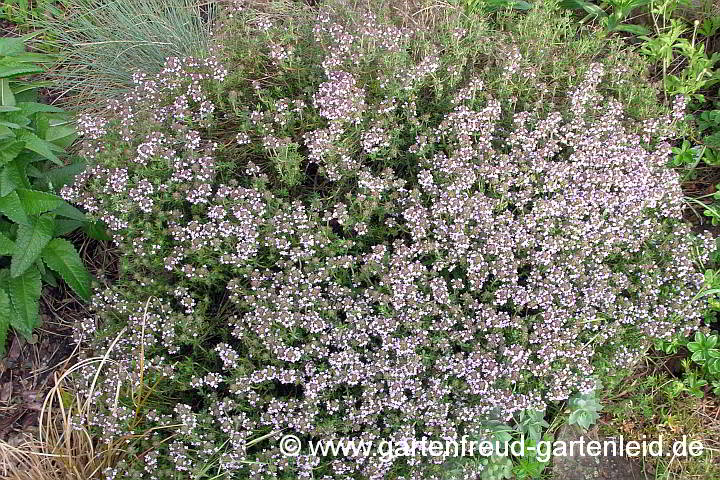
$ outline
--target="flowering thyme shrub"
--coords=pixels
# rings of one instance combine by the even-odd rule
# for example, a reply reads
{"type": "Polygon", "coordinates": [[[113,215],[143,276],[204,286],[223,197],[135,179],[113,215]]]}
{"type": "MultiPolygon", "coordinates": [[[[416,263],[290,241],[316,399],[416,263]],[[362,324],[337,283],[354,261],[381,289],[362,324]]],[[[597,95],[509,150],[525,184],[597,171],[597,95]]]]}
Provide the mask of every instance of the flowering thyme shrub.
{"type": "MultiPolygon", "coordinates": [[[[480,434],[487,419],[508,420],[525,409],[541,410],[549,403],[592,388],[593,361],[615,357],[619,363],[653,338],[665,338],[698,325],[702,305],[692,299],[703,283],[690,258],[692,245],[703,247],[680,221],[681,193],[675,174],[664,167],[671,149],[666,141],[683,106],[655,119],[629,117],[623,110],[641,89],[630,72],[590,62],[574,74],[541,70],[538,51],[502,50],[512,35],[483,43],[490,31],[451,9],[414,26],[332,3],[317,11],[296,5],[237,11],[227,27],[226,60],[170,59],[159,76],[136,76],[135,92],[124,103],[110,103],[107,118],[83,118],[84,154],[94,165],[63,190],[64,197],[106,222],[123,254],[120,281],[93,297],[96,315],[76,327],[76,341],[111,360],[97,383],[92,365],[77,380],[95,392],[93,423],[100,439],[139,438],[129,457],[105,473],[113,478],[442,478],[444,458],[398,458],[391,462],[359,456],[286,458],[272,440],[245,443],[273,431],[293,432],[304,440],[438,438],[480,434]],[[550,85],[566,82],[563,97],[550,85]]],[[[540,10],[522,21],[547,21],[540,10]]]]}

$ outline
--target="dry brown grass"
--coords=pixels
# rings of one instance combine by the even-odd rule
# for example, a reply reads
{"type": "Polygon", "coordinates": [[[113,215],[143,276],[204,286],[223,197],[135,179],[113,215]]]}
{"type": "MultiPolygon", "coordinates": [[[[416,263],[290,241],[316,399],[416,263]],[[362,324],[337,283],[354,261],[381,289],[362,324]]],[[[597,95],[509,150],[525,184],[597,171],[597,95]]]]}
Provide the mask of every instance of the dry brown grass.
{"type": "MultiPolygon", "coordinates": [[[[115,466],[119,460],[127,456],[127,447],[134,441],[145,437],[156,430],[177,427],[181,425],[172,425],[150,428],[140,434],[122,435],[108,439],[98,439],[92,427],[92,417],[97,407],[94,403],[96,388],[102,380],[103,369],[115,366],[117,362],[111,358],[111,353],[125,333],[124,327],[102,355],[83,359],[61,372],[55,372],[53,386],[46,395],[40,412],[38,430],[36,434],[27,433],[13,441],[0,441],[0,480],[88,480],[98,478],[106,468],[115,466]],[[73,374],[81,371],[85,372],[89,366],[94,371],[89,387],[81,392],[73,388],[73,374]]],[[[135,407],[136,417],[133,424],[141,424],[143,405],[153,393],[152,388],[145,385],[144,344],[141,344],[138,353],[137,370],[128,377],[140,379],[136,382],[119,385],[111,402],[101,406],[115,412],[118,408],[121,396],[130,398],[135,407]]],[[[147,317],[148,298],[143,318],[147,317]]]]}
{"type": "MultiPolygon", "coordinates": [[[[77,361],[78,348],[67,347],[73,343],[68,337],[71,325],[91,314],[84,303],[75,297],[73,291],[62,284],[57,288],[44,290],[42,304],[44,326],[36,330],[37,342],[30,344],[16,338],[17,362],[7,367],[7,373],[14,377],[14,383],[22,382],[26,389],[15,388],[7,402],[3,403],[0,391],[0,415],[4,414],[8,429],[21,430],[20,434],[12,434],[0,441],[0,480],[87,480],[99,477],[103,470],[116,464],[126,453],[124,449],[133,438],[119,437],[108,443],[99,441],[94,435],[90,426],[94,408],[93,394],[103,371],[114,363],[110,354],[125,331],[121,331],[103,355],[77,361]],[[84,394],[75,390],[71,380],[74,373],[89,366],[94,367],[95,374],[90,389],[84,394]],[[20,423],[27,402],[18,403],[17,398],[32,394],[34,402],[29,427],[20,423]],[[14,410],[20,410],[20,415],[12,415],[14,410]]],[[[112,283],[118,276],[118,256],[108,243],[90,239],[78,231],[71,237],[89,270],[100,284],[106,286],[112,283]]],[[[139,402],[148,397],[142,386],[129,386],[132,398],[139,402]]],[[[141,379],[144,363],[139,361],[141,379]]],[[[119,391],[113,407],[117,407],[119,391]]]]}
{"type": "Polygon", "coordinates": [[[123,447],[126,443],[125,438],[114,439],[108,443],[98,441],[93,435],[90,427],[93,408],[93,394],[102,370],[106,364],[111,364],[110,353],[125,331],[121,331],[103,356],[88,358],[77,363],[60,374],[54,373],[54,385],[45,397],[40,414],[37,434],[26,433],[22,436],[8,442],[0,442],[0,478],[10,480],[85,480],[97,478],[105,468],[113,465],[124,454],[123,447]],[[95,374],[89,390],[84,394],[73,391],[70,377],[75,372],[90,365],[95,366],[95,374]]]}

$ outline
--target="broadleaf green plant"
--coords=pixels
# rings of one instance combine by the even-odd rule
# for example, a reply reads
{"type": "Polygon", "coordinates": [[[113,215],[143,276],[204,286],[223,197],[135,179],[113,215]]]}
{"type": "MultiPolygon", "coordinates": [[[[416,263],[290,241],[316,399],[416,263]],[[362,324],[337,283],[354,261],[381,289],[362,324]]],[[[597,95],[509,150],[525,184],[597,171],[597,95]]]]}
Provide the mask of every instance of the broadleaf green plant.
{"type": "MultiPolygon", "coordinates": [[[[541,455],[538,446],[539,440],[537,441],[530,438],[525,438],[525,455],[516,459],[516,463],[513,468],[512,472],[517,480],[535,479],[544,478],[543,473],[550,462],[550,458],[545,458],[541,455]]],[[[554,438],[551,434],[546,433],[541,440],[545,442],[552,442],[554,438]]]]}
{"type": "MultiPolygon", "coordinates": [[[[699,398],[704,397],[706,388],[709,384],[714,395],[720,395],[720,335],[715,331],[707,332],[697,331],[693,337],[676,337],[671,340],[656,343],[656,348],[668,354],[677,353],[679,348],[683,345],[687,349],[689,357],[682,360],[682,365],[684,374],[682,380],[676,382],[680,393],[685,392],[699,398]]],[[[720,278],[715,270],[707,270],[706,275],[706,282],[709,288],[703,293],[714,298],[720,291],[717,287],[720,278]]],[[[711,298],[710,306],[717,311],[720,307],[716,299],[711,298]]]]}
{"type": "Polygon", "coordinates": [[[495,12],[503,10],[528,10],[532,8],[532,4],[523,0],[466,0],[466,8],[469,13],[480,11],[489,12],[495,12]]]}
{"type": "Polygon", "coordinates": [[[69,241],[55,237],[89,223],[81,212],[50,191],[53,187],[52,175],[43,174],[49,161],[67,169],[59,157],[76,137],[71,118],[59,108],[37,102],[36,88],[28,88],[29,84],[18,77],[44,71],[43,65],[52,60],[49,56],[26,52],[23,38],[0,38],[0,215],[0,335],[0,353],[4,353],[7,332],[10,326],[19,334],[28,339],[32,334],[32,330],[40,324],[38,305],[43,281],[57,286],[56,274],[65,281],[80,298],[89,300],[91,278],[74,246],[69,241]],[[63,222],[74,221],[74,229],[63,228],[63,222]]]}
{"type": "Polygon", "coordinates": [[[633,10],[643,7],[649,4],[651,0],[606,0],[597,4],[583,0],[562,0],[558,3],[561,7],[572,10],[583,10],[588,14],[582,21],[586,21],[591,19],[598,20],[605,30],[609,32],[625,32],[637,35],[645,35],[650,32],[646,27],[636,24],[623,23],[631,14],[633,10]]]}
{"type": "Polygon", "coordinates": [[[577,425],[586,430],[590,428],[600,418],[599,411],[602,410],[602,406],[599,402],[596,396],[597,389],[592,392],[583,394],[574,394],[569,400],[569,404],[571,412],[568,421],[569,425],[577,425]]]}
{"type": "Polygon", "coordinates": [[[527,409],[522,411],[518,414],[517,423],[517,429],[530,440],[537,443],[541,439],[544,429],[549,428],[549,424],[544,420],[545,410],[540,410],[527,409]]]}
{"type": "Polygon", "coordinates": [[[511,459],[505,456],[495,454],[486,459],[483,459],[484,468],[481,472],[480,477],[483,480],[502,480],[511,478],[513,465],[511,459]]]}

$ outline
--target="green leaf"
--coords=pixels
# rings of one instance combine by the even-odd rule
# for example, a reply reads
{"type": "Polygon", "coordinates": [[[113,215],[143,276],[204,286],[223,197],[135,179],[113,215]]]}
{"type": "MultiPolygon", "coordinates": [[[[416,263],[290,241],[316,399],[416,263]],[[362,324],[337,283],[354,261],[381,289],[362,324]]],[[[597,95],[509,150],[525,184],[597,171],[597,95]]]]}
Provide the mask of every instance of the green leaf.
{"type": "Polygon", "coordinates": [[[64,201],[53,211],[58,215],[75,220],[86,222],[87,218],[84,213],[75,207],[64,201]]]}
{"type": "Polygon", "coordinates": [[[0,170],[0,197],[4,197],[19,188],[29,187],[30,185],[25,174],[24,166],[17,161],[12,161],[0,170]]]}
{"type": "MultiPolygon", "coordinates": [[[[710,289],[699,293],[694,297],[693,298],[694,300],[708,296],[720,293],[720,289],[710,289]]],[[[706,216],[710,216],[710,215],[704,212],[706,216]]]]}
{"type": "Polygon", "coordinates": [[[53,106],[36,102],[17,102],[16,106],[22,109],[27,115],[31,115],[38,112],[55,113],[61,113],[65,111],[58,107],[53,106]]]}
{"type": "Polygon", "coordinates": [[[42,252],[42,259],[46,262],[47,266],[59,274],[63,279],[75,292],[79,296],[85,300],[89,300],[90,294],[91,278],[85,267],[81,258],[73,245],[65,239],[55,238],[46,246],[42,252]]]}
{"type": "Polygon", "coordinates": [[[24,82],[20,85],[16,86],[13,90],[16,95],[40,88],[52,86],[52,82],[46,81],[40,82],[24,82]]]}
{"type": "Polygon", "coordinates": [[[620,24],[615,26],[610,31],[622,31],[634,34],[635,35],[648,35],[651,31],[645,27],[641,25],[631,24],[620,24]]]}
{"type": "Polygon", "coordinates": [[[27,131],[23,131],[21,135],[18,135],[18,138],[26,142],[26,148],[46,158],[59,165],[64,165],[52,151],[62,151],[61,148],[47,141],[42,139],[36,135],[27,131]]]}
{"type": "Polygon", "coordinates": [[[592,15],[596,17],[605,17],[608,15],[601,8],[594,4],[587,2],[583,0],[562,0],[558,5],[562,7],[568,9],[582,9],[592,15]]]}
{"type": "Polygon", "coordinates": [[[62,167],[50,169],[43,172],[44,177],[51,185],[53,189],[58,189],[65,185],[72,183],[75,176],[86,170],[86,164],[80,160],[78,162],[62,167]]]}
{"type": "Polygon", "coordinates": [[[24,52],[24,53],[12,56],[12,60],[16,62],[23,63],[37,63],[41,64],[46,63],[50,64],[55,62],[53,56],[47,54],[28,52],[24,52]]]}
{"type": "Polygon", "coordinates": [[[20,110],[18,111],[7,112],[2,116],[3,120],[3,123],[7,125],[16,125],[20,127],[27,126],[31,125],[31,119],[24,111],[20,110]]]}
{"type": "Polygon", "coordinates": [[[10,112],[14,112],[21,111],[21,108],[19,108],[15,106],[0,106],[0,113],[10,112]]]}
{"type": "Polygon", "coordinates": [[[562,0],[557,4],[563,8],[568,9],[582,9],[583,7],[587,2],[585,2],[581,0],[562,0]]]}
{"type": "Polygon", "coordinates": [[[24,142],[20,141],[11,140],[7,140],[0,143],[0,164],[5,164],[13,160],[21,153],[25,146],[24,142]]]}
{"type": "Polygon", "coordinates": [[[568,419],[568,423],[572,425],[573,424],[580,426],[586,430],[596,422],[600,418],[599,414],[591,411],[578,410],[572,412],[568,419]]]}
{"type": "Polygon", "coordinates": [[[11,315],[10,323],[16,330],[26,338],[30,338],[32,333],[32,329],[40,324],[38,313],[38,303],[41,293],[42,286],[40,272],[35,268],[26,270],[22,275],[15,277],[11,277],[8,282],[9,294],[15,315],[11,315]]]}
{"type": "Polygon", "coordinates": [[[13,62],[4,65],[0,62],[0,78],[10,78],[30,74],[41,73],[45,71],[45,69],[39,66],[26,63],[17,63],[13,62]]]}
{"type": "Polygon", "coordinates": [[[61,148],[65,149],[68,148],[77,137],[76,130],[74,124],[67,122],[63,122],[56,120],[51,120],[49,128],[44,137],[45,140],[54,144],[61,148]]]}
{"type": "Polygon", "coordinates": [[[43,262],[39,257],[34,263],[34,264],[38,270],[40,272],[41,276],[45,274],[46,270],[45,266],[43,262]]]}
{"type": "Polygon", "coordinates": [[[599,7],[597,5],[591,4],[587,4],[582,7],[588,14],[589,14],[594,16],[598,18],[603,18],[607,17],[607,13],[599,7]]]}
{"type": "Polygon", "coordinates": [[[38,137],[42,139],[46,139],[46,135],[48,131],[50,124],[50,119],[47,113],[40,112],[35,114],[35,133],[38,137]]]}
{"type": "Polygon", "coordinates": [[[595,396],[596,391],[586,394],[576,394],[570,397],[568,404],[571,410],[568,420],[569,425],[578,425],[587,430],[593,424],[600,418],[598,412],[602,410],[602,406],[595,396]]]}
{"type": "Polygon", "coordinates": [[[0,125],[8,128],[15,129],[19,129],[23,126],[17,123],[2,121],[0,121],[0,125]]]}
{"type": "Polygon", "coordinates": [[[84,226],[87,223],[82,221],[71,219],[64,219],[60,218],[55,220],[55,224],[54,237],[60,237],[68,234],[84,226]]]}
{"type": "Polygon", "coordinates": [[[0,213],[2,213],[15,223],[23,225],[30,225],[30,220],[23,208],[20,200],[16,192],[9,193],[10,194],[0,198],[0,213]]]}
{"type": "Polygon", "coordinates": [[[5,38],[0,38],[0,55],[6,56],[22,54],[25,52],[24,42],[22,38],[12,37],[7,37],[5,38]]]}
{"type": "Polygon", "coordinates": [[[10,298],[5,290],[0,290],[0,355],[4,355],[6,350],[7,332],[10,324],[11,310],[10,298]]]}
{"type": "Polygon", "coordinates": [[[57,289],[58,285],[57,279],[54,273],[50,269],[46,269],[41,275],[42,281],[46,284],[48,284],[53,287],[57,289]]]}
{"type": "Polygon", "coordinates": [[[16,190],[18,195],[27,214],[32,215],[36,215],[55,209],[59,206],[64,203],[63,199],[53,194],[29,189],[20,188],[16,190]]]}
{"type": "Polygon", "coordinates": [[[10,255],[14,252],[15,248],[15,243],[3,233],[0,233],[0,255],[10,255]]]}
{"type": "Polygon", "coordinates": [[[16,241],[16,249],[11,259],[11,277],[17,277],[23,274],[39,257],[43,249],[50,241],[53,237],[54,229],[54,215],[41,215],[31,226],[19,225],[16,241]]]}
{"type": "Polygon", "coordinates": [[[5,106],[15,106],[15,99],[13,94],[10,89],[9,80],[7,79],[0,79],[0,105],[5,106]]]}
{"type": "MultiPolygon", "coordinates": [[[[41,179],[44,177],[43,172],[36,167],[31,163],[27,163],[25,170],[29,180],[31,178],[37,179],[41,179]]],[[[48,189],[42,188],[37,188],[31,185],[31,189],[45,191],[48,189]]]]}
{"type": "Polygon", "coordinates": [[[89,237],[97,240],[104,241],[110,241],[112,238],[108,234],[104,223],[100,222],[89,222],[84,228],[84,230],[89,237]]]}
{"type": "Polygon", "coordinates": [[[615,31],[616,27],[620,24],[617,18],[613,15],[606,17],[603,21],[605,29],[610,32],[615,31]]]}
{"type": "Polygon", "coordinates": [[[529,10],[532,8],[532,4],[528,2],[521,0],[511,0],[510,3],[510,8],[516,9],[519,10],[529,10]]]}
{"type": "Polygon", "coordinates": [[[528,10],[532,8],[531,4],[525,1],[521,0],[484,0],[482,3],[482,7],[484,11],[493,12],[507,9],[524,10],[528,10]]]}

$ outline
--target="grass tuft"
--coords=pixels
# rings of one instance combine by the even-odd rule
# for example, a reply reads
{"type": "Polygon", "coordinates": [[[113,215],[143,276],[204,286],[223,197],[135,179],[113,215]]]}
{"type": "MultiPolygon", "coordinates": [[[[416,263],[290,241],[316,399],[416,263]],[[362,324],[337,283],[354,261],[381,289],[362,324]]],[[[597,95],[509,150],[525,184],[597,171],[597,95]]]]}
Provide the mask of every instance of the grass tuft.
{"type": "Polygon", "coordinates": [[[210,50],[211,27],[216,13],[213,2],[200,3],[195,0],[75,0],[63,3],[63,8],[52,8],[48,14],[34,22],[34,26],[44,32],[39,48],[52,53],[60,52],[60,61],[48,74],[49,79],[65,101],[73,105],[89,106],[101,99],[119,97],[132,83],[132,75],[138,71],[149,73],[161,71],[167,57],[178,56],[208,57],[210,50]]]}
{"type": "MultiPolygon", "coordinates": [[[[117,437],[105,442],[97,438],[90,426],[90,418],[95,410],[96,386],[102,370],[116,363],[111,357],[112,350],[127,332],[123,328],[102,356],[91,357],[78,362],[61,374],[55,373],[54,386],[45,397],[40,415],[37,439],[28,433],[18,442],[0,442],[0,480],[86,480],[98,478],[105,472],[128,455],[128,449],[132,441],[145,436],[153,431],[117,437]],[[87,391],[80,392],[73,388],[73,376],[87,367],[96,366],[92,383],[87,391]]],[[[132,387],[131,396],[136,402],[142,402],[147,396],[142,387],[136,385],[132,387]]],[[[139,362],[137,375],[142,380],[144,367],[143,362],[139,362]]],[[[118,387],[114,401],[114,408],[117,409],[121,393],[118,387]]]]}

